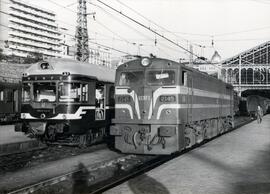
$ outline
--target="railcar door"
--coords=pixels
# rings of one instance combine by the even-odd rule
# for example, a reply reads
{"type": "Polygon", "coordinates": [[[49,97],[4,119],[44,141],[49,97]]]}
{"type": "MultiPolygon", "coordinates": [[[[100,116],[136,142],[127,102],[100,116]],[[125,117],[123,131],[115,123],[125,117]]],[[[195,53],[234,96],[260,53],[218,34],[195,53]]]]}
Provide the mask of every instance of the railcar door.
{"type": "Polygon", "coordinates": [[[106,93],[105,89],[106,89],[105,85],[103,83],[97,82],[96,85],[96,91],[95,108],[95,120],[105,120],[105,108],[106,106],[105,107],[106,100],[105,102],[106,98],[105,100],[106,93]]]}

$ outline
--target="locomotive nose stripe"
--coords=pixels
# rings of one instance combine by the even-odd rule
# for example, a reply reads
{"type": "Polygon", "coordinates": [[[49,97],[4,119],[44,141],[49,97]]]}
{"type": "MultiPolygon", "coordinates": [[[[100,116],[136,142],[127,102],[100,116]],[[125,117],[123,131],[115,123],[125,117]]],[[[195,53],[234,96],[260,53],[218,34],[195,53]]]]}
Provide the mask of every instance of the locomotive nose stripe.
{"type": "Polygon", "coordinates": [[[117,109],[127,109],[129,112],[131,119],[133,119],[133,113],[131,105],[127,104],[116,104],[115,107],[117,109]]]}
{"type": "Polygon", "coordinates": [[[135,108],[138,118],[139,119],[141,119],[140,112],[139,104],[137,95],[134,90],[132,92],[128,92],[128,89],[126,88],[116,88],[115,94],[118,95],[126,95],[131,96],[134,102],[135,108]]]}

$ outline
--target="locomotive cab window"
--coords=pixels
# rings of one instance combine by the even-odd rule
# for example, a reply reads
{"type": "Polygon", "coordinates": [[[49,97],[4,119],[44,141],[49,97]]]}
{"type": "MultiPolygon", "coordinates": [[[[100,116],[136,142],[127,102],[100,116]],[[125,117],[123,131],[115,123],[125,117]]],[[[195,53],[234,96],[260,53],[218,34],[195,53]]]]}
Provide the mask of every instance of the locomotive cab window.
{"type": "Polygon", "coordinates": [[[151,85],[174,85],[175,83],[175,72],[171,70],[162,70],[164,69],[160,70],[148,71],[146,75],[147,83],[151,85]]]}
{"type": "Polygon", "coordinates": [[[131,85],[142,84],[143,76],[143,72],[141,71],[135,71],[133,72],[122,72],[119,77],[118,84],[121,86],[127,86],[131,85]]]}
{"type": "Polygon", "coordinates": [[[56,83],[54,82],[37,82],[39,83],[34,83],[33,85],[34,101],[39,102],[55,102],[56,98],[56,83]]]}
{"type": "Polygon", "coordinates": [[[97,83],[96,86],[96,91],[95,108],[95,120],[104,120],[105,118],[105,93],[106,95],[105,90],[105,85],[101,83],[97,83]]]}

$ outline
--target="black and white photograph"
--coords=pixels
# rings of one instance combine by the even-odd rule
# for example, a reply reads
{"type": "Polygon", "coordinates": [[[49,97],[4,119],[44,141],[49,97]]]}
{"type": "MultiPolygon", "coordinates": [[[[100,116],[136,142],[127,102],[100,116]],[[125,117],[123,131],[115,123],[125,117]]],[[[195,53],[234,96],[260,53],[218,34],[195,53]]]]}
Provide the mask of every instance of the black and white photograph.
{"type": "Polygon", "coordinates": [[[270,194],[270,0],[0,0],[0,194],[216,194],[270,194]]]}

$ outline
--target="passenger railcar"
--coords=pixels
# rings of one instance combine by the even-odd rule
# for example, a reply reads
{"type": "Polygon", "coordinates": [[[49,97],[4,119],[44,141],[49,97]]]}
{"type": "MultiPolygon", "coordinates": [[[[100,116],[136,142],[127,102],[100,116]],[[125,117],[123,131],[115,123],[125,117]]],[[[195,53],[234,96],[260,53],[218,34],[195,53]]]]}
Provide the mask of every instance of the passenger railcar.
{"type": "Polygon", "coordinates": [[[113,124],[110,128],[110,134],[115,136],[115,148],[125,153],[148,154],[170,154],[192,146],[203,141],[205,139],[209,139],[228,130],[233,127],[233,87],[215,78],[183,65],[169,60],[157,58],[142,58],[122,64],[116,71],[115,94],[115,119],[112,120],[113,124]]]}
{"type": "Polygon", "coordinates": [[[114,103],[114,84],[115,70],[87,63],[64,59],[52,59],[39,62],[27,69],[22,78],[22,85],[23,91],[22,97],[21,116],[22,124],[16,126],[16,131],[23,131],[28,134],[46,141],[65,143],[72,145],[88,145],[100,140],[106,135],[114,113],[113,111],[114,103]]]}
{"type": "Polygon", "coordinates": [[[257,108],[259,105],[262,109],[264,114],[266,114],[266,113],[268,109],[269,103],[268,104],[269,100],[270,99],[257,95],[251,95],[247,97],[247,103],[246,103],[248,114],[249,112],[249,115],[254,117],[256,116],[257,108]]]}
{"type": "Polygon", "coordinates": [[[21,96],[21,84],[19,79],[12,79],[8,77],[0,77],[0,124],[4,124],[4,123],[16,121],[19,119],[20,109],[20,99],[22,99],[18,96],[21,96]]]}

